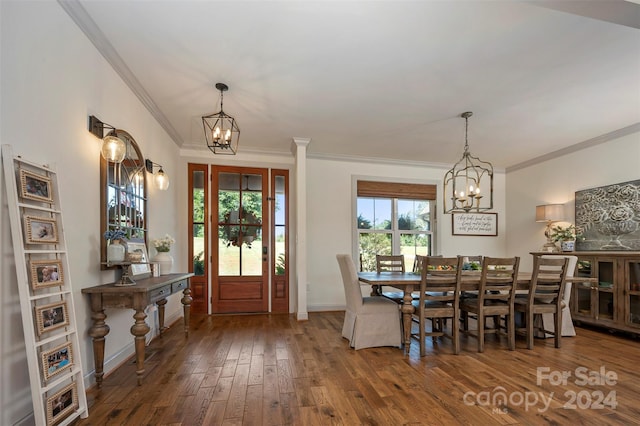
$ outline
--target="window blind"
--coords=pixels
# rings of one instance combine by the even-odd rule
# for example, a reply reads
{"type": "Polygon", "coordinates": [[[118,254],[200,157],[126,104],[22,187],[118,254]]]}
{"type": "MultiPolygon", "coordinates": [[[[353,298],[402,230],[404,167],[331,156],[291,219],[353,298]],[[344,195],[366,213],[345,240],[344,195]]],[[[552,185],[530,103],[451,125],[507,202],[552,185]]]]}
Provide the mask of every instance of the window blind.
{"type": "Polygon", "coordinates": [[[409,199],[432,200],[436,200],[436,195],[437,185],[405,183],[369,181],[358,181],[357,183],[357,197],[375,197],[392,198],[409,199]]]}

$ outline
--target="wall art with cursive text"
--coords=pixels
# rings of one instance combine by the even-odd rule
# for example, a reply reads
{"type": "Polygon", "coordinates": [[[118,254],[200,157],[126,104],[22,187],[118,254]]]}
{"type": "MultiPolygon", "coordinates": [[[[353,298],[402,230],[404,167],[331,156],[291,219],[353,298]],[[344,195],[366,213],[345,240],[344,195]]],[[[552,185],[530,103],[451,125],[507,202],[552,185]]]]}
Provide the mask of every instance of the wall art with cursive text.
{"type": "Polygon", "coordinates": [[[483,236],[497,236],[497,213],[452,213],[452,235],[458,235],[483,236]]]}

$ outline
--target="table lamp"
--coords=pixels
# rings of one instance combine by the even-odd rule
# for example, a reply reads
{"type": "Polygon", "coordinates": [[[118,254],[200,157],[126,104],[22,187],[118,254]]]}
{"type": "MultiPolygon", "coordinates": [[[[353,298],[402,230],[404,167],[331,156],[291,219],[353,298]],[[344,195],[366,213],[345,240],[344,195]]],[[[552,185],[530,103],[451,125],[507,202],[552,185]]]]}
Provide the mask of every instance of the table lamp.
{"type": "Polygon", "coordinates": [[[541,250],[545,252],[554,252],[558,251],[558,247],[554,243],[551,238],[551,227],[552,223],[564,220],[564,204],[550,204],[546,205],[540,205],[536,206],[536,222],[545,222],[547,226],[545,231],[545,235],[548,240],[541,250]]]}

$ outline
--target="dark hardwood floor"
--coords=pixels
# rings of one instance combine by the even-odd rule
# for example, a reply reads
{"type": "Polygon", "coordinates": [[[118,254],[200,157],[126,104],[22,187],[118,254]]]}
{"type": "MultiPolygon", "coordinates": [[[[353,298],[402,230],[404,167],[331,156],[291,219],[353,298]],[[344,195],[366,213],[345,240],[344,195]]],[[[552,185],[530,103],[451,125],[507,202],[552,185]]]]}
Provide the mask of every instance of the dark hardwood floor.
{"type": "Polygon", "coordinates": [[[524,338],[518,338],[516,351],[507,351],[505,336],[488,336],[484,353],[476,353],[476,339],[462,336],[461,355],[453,355],[450,340],[428,341],[426,357],[419,357],[419,344],[413,340],[410,355],[397,348],[349,349],[347,339],[341,338],[343,312],[309,313],[309,321],[299,322],[289,315],[193,316],[188,339],[177,323],[147,347],[146,370],[142,386],[136,386],[135,364],[130,361],[105,378],[102,389],[88,389],[89,418],[77,421],[76,425],[454,425],[539,425],[619,425],[640,424],[640,340],[596,330],[577,328],[578,337],[563,338],[561,350],[553,348],[553,339],[536,339],[534,350],[527,350],[524,338]],[[543,377],[537,369],[544,369],[547,375],[543,377]]]}

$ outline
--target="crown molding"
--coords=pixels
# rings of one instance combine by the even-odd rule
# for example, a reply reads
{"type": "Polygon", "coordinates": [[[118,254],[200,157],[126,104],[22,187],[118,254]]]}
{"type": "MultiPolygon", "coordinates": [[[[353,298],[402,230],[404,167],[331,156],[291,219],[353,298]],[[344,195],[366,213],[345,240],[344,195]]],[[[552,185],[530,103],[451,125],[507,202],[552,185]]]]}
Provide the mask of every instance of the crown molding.
{"type": "Polygon", "coordinates": [[[102,55],[160,125],[165,130],[176,145],[181,146],[183,141],[178,133],[158,107],[144,87],[129,68],[113,46],[108,40],[96,23],[90,16],[78,0],[57,0],[60,5],[93,44],[101,55],[102,55]]]}

